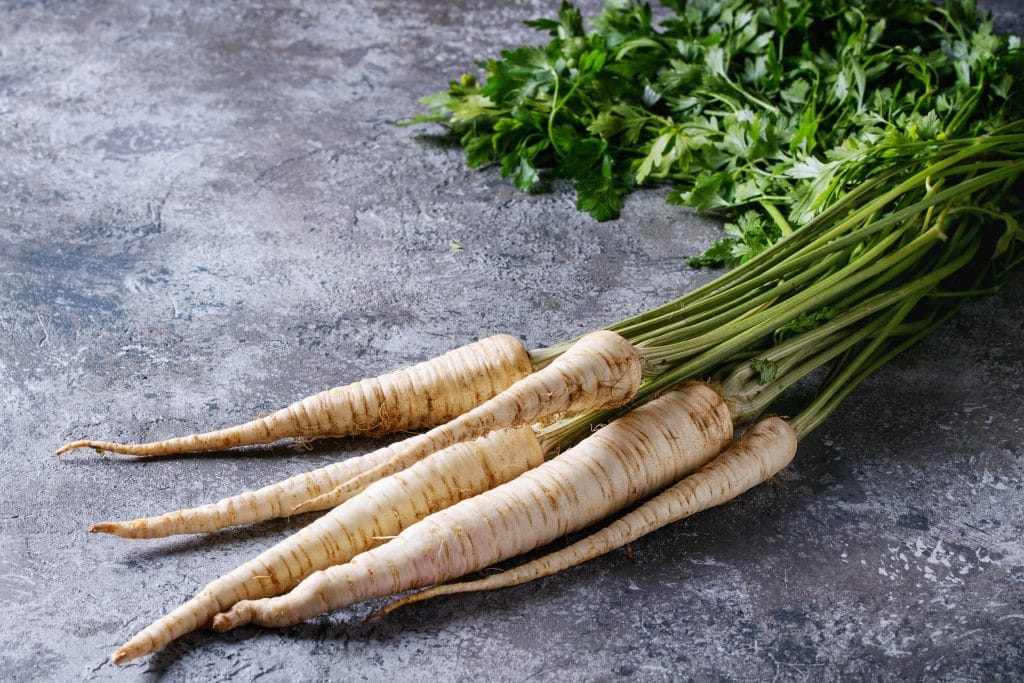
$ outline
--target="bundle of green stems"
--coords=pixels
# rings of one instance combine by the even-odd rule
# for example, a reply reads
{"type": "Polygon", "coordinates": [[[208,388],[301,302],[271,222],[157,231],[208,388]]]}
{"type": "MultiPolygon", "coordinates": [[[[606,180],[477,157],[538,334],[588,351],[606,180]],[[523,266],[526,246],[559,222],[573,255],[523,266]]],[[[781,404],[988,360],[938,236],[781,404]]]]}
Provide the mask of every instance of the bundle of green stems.
{"type": "MultiPolygon", "coordinates": [[[[795,230],[776,210],[783,238],[756,256],[714,280],[670,302],[610,326],[640,348],[648,363],[647,376],[633,406],[686,379],[709,379],[718,383],[731,403],[738,422],[750,422],[790,387],[820,368],[829,368],[816,392],[790,421],[801,438],[819,426],[847,394],[880,366],[930,333],[967,301],[999,290],[1011,269],[1022,261],[1021,180],[1024,169],[1024,121],[1007,125],[1003,130],[977,137],[877,145],[846,159],[838,170],[834,200],[795,230]]],[[[573,417],[547,427],[568,443],[583,437],[595,425],[613,418],[626,409],[573,417]]],[[[541,365],[559,354],[565,345],[536,350],[534,357],[541,365]]]]}

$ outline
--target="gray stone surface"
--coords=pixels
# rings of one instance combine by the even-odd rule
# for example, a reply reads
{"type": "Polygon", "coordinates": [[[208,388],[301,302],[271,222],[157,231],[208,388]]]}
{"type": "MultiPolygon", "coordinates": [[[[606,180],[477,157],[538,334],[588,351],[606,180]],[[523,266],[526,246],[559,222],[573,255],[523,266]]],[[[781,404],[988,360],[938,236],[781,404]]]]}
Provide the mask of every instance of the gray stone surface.
{"type": "MultiPolygon", "coordinates": [[[[140,462],[79,452],[59,460],[49,455],[62,441],[84,435],[141,441],[237,422],[316,390],[418,360],[496,330],[520,334],[531,347],[554,342],[661,302],[705,278],[682,264],[717,234],[713,221],[665,206],[658,191],[632,196],[621,220],[598,225],[576,212],[566,191],[524,197],[491,171],[467,172],[459,152],[395,122],[479,56],[531,39],[519,20],[554,12],[554,2],[499,2],[207,3],[0,2],[0,627],[0,679],[495,679],[814,679],[839,677],[968,679],[1019,678],[1024,668],[1024,492],[1024,282],[1019,274],[1001,295],[973,304],[950,325],[867,381],[804,446],[786,474],[716,511],[660,531],[633,546],[542,582],[501,592],[437,600],[364,625],[365,605],[278,632],[197,633],[121,670],[106,663],[112,648],[210,580],[309,520],[292,519],[201,537],[139,542],[86,534],[90,521],[137,516],[205,502],[366,450],[369,441],[324,441],[310,451],[287,445],[246,453],[140,462]]],[[[1022,28],[1013,0],[991,3],[1003,27],[1022,28]]]]}

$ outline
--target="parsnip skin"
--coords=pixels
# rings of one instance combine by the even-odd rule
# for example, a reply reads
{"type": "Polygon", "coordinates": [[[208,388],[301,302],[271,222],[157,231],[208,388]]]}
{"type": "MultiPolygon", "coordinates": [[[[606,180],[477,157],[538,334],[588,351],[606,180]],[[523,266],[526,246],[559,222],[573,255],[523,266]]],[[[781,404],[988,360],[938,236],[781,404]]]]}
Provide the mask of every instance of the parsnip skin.
{"type": "Polygon", "coordinates": [[[379,478],[401,470],[430,453],[454,443],[474,438],[495,429],[531,423],[553,415],[616,407],[625,403],[635,395],[641,383],[644,362],[639,352],[620,335],[609,331],[599,331],[585,335],[549,365],[516,382],[502,392],[449,422],[404,442],[399,453],[392,459],[356,476],[329,493],[298,506],[296,512],[339,503],[379,478]]]}
{"type": "Polygon", "coordinates": [[[346,561],[358,553],[375,546],[431,513],[510,480],[544,461],[539,442],[529,426],[514,429],[496,431],[478,440],[459,444],[434,454],[406,470],[378,482],[313,523],[231,572],[213,581],[196,596],[140,632],[112,654],[112,662],[119,664],[158,650],[174,639],[208,624],[213,615],[228,608],[239,600],[275,595],[292,587],[312,572],[346,561]]]}
{"type": "Polygon", "coordinates": [[[309,439],[355,435],[377,436],[397,431],[419,429],[445,423],[484,402],[534,370],[528,353],[521,341],[508,335],[496,335],[456,349],[433,359],[388,374],[320,392],[270,414],[233,427],[142,444],[121,444],[107,441],[87,440],[74,441],[56,450],[58,455],[76,448],[89,447],[126,455],[147,456],[219,450],[242,446],[272,443],[285,437],[309,439]]]}
{"type": "Polygon", "coordinates": [[[797,450],[797,435],[785,421],[777,417],[767,417],[750,427],[736,443],[697,472],[687,477],[661,494],[626,514],[603,529],[567,547],[512,569],[479,580],[435,586],[392,602],[372,616],[379,617],[405,605],[443,595],[489,590],[518,585],[565,570],[623,546],[665,526],[732,499],[774,476],[791,462],[797,450]]]}
{"type": "MultiPolygon", "coordinates": [[[[337,486],[370,469],[393,458],[399,443],[363,455],[346,459],[255,490],[223,498],[216,502],[153,516],[124,521],[108,521],[95,523],[90,528],[90,532],[114,534],[123,538],[144,539],[160,538],[174,535],[212,532],[223,528],[281,517],[291,516],[298,507],[332,490],[337,486]]],[[[320,505],[307,505],[302,511],[317,511],[334,507],[334,502],[329,501],[320,505]]]]}
{"type": "Polygon", "coordinates": [[[213,626],[222,632],[246,623],[277,627],[291,625],[333,609],[458,577],[544,544],[586,526],[667,485],[713,458],[727,445],[733,432],[729,411],[720,394],[705,384],[692,384],[663,395],[601,429],[580,444],[514,480],[427,517],[382,546],[356,556],[352,561],[312,574],[288,594],[274,598],[238,601],[228,612],[215,616],[213,626]]]}
{"type": "MultiPolygon", "coordinates": [[[[487,490],[505,479],[494,477],[478,485],[444,484],[444,472],[434,471],[422,477],[421,492],[410,495],[405,480],[425,467],[466,448],[466,443],[490,432],[483,440],[496,438],[502,428],[520,426],[532,439],[530,466],[542,459],[541,447],[527,424],[551,414],[619,405],[634,396],[642,376],[642,360],[638,352],[619,335],[601,331],[585,337],[556,361],[448,424],[381,451],[395,450],[391,458],[359,474],[344,485],[347,503],[242,568],[212,583],[203,593],[143,631],[112,655],[117,664],[158,649],[175,637],[204,625],[214,613],[227,609],[238,600],[270,596],[292,587],[310,573],[347,559],[370,545],[358,543],[356,530],[374,524],[373,539],[398,534],[404,522],[396,529],[380,523],[379,517],[398,517],[395,500],[404,499],[425,515],[461,499],[487,490]],[[368,505],[376,511],[374,521],[365,515],[340,528],[334,520],[368,505]],[[376,503],[382,492],[394,490],[386,506],[376,503]],[[339,544],[348,550],[337,551],[339,544]]],[[[227,516],[237,521],[240,506],[252,504],[252,515],[263,515],[258,504],[280,515],[286,503],[308,494],[321,483],[315,478],[297,481],[284,492],[271,490],[259,501],[237,499],[214,510],[197,511],[195,518],[209,518],[193,528],[222,523],[227,516]]],[[[173,512],[170,518],[98,525],[95,529],[115,533],[153,535],[158,527],[174,533],[184,528],[173,512]]],[[[499,459],[490,464],[510,476],[527,469],[499,459]]],[[[728,422],[728,411],[717,392],[705,389],[714,398],[728,422]]],[[[693,426],[699,434],[708,431],[706,417],[693,426]]],[[[322,496],[311,505],[327,505],[322,496]]]]}
{"type": "Polygon", "coordinates": [[[615,405],[631,397],[639,385],[643,363],[634,348],[614,333],[604,332],[588,336],[548,368],[532,375],[450,424],[356,458],[351,458],[256,490],[224,498],[214,503],[133,520],[101,522],[92,525],[90,531],[112,534],[127,538],[156,538],[179,534],[211,532],[226,527],[300,513],[329,509],[356,494],[370,483],[395,472],[449,443],[476,437],[493,428],[525,423],[546,412],[557,412],[567,408],[581,410],[615,405]],[[582,359],[598,370],[586,372],[580,368],[582,359]],[[567,373],[579,373],[582,378],[576,385],[567,373]]]}

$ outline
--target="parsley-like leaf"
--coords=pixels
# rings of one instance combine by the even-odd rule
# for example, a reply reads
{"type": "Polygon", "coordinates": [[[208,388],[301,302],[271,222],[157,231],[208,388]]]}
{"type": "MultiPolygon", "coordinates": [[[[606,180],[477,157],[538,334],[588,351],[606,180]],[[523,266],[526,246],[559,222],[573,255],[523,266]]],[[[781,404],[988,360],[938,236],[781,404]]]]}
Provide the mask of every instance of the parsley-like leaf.
{"type": "Polygon", "coordinates": [[[751,369],[758,374],[758,384],[763,385],[771,383],[777,377],[778,369],[777,364],[768,359],[753,359],[750,363],[751,369]]]}
{"type": "MultiPolygon", "coordinates": [[[[761,213],[764,200],[776,205],[797,230],[858,180],[858,155],[874,147],[941,140],[954,135],[980,135],[996,129],[1024,112],[1024,58],[1018,37],[996,35],[971,0],[828,1],[820,0],[667,0],[668,15],[656,24],[650,5],[632,0],[614,0],[588,24],[574,4],[563,1],[556,16],[526,22],[549,38],[547,44],[520,46],[483,62],[484,76],[463,75],[442,93],[423,99],[428,110],[405,123],[446,123],[461,142],[471,167],[495,162],[518,188],[533,191],[544,173],[572,179],[579,196],[577,205],[600,220],[617,216],[625,195],[639,185],[671,183],[668,201],[703,210],[761,213]],[[605,159],[614,173],[604,174],[605,159]]],[[[782,236],[769,226],[739,225],[739,234],[728,235],[694,263],[735,266],[782,236]]]]}

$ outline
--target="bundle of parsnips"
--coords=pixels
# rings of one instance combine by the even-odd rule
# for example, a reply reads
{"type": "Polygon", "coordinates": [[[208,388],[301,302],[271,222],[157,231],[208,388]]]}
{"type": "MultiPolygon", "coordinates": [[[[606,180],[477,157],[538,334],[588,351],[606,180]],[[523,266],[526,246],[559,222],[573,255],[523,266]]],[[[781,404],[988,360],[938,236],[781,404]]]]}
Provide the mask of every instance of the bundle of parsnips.
{"type": "Polygon", "coordinates": [[[720,278],[662,306],[568,343],[528,352],[514,337],[492,337],[406,370],[323,392],[239,427],[138,446],[86,440],[69,444],[139,455],[212,450],[274,441],[433,428],[388,447],[209,505],[138,520],[97,524],[92,529],[135,539],[202,532],[303,511],[330,510],[322,518],[212,584],[115,651],[115,663],[141,656],[198,627],[228,629],[247,622],[281,627],[352,603],[441,583],[384,608],[444,593],[495,588],[542,576],[608,551],[666,524],[730,498],[772,476],[792,460],[798,439],[814,429],[863,378],[941,323],[964,301],[997,288],[1020,259],[1024,141],[1021,53],[1017,41],[994,35],[966,3],[901,2],[871,3],[724,1],[670,4],[675,14],[657,29],[646,6],[629,4],[608,9],[586,34],[579,12],[564,4],[557,21],[533,22],[556,36],[546,47],[512,50],[488,64],[485,82],[466,76],[430,102],[438,109],[425,119],[446,121],[467,149],[471,164],[494,161],[526,189],[545,171],[574,179],[582,207],[603,218],[616,212],[621,194],[652,179],[677,183],[672,200],[733,212],[732,235],[701,261],[736,266],[720,278]],[[649,496],[654,496],[605,528],[560,551],[476,582],[442,584],[589,526],[649,496]],[[759,418],[777,396],[819,368],[828,368],[815,396],[790,420],[759,418]],[[733,427],[751,425],[736,442],[733,427]]]}

